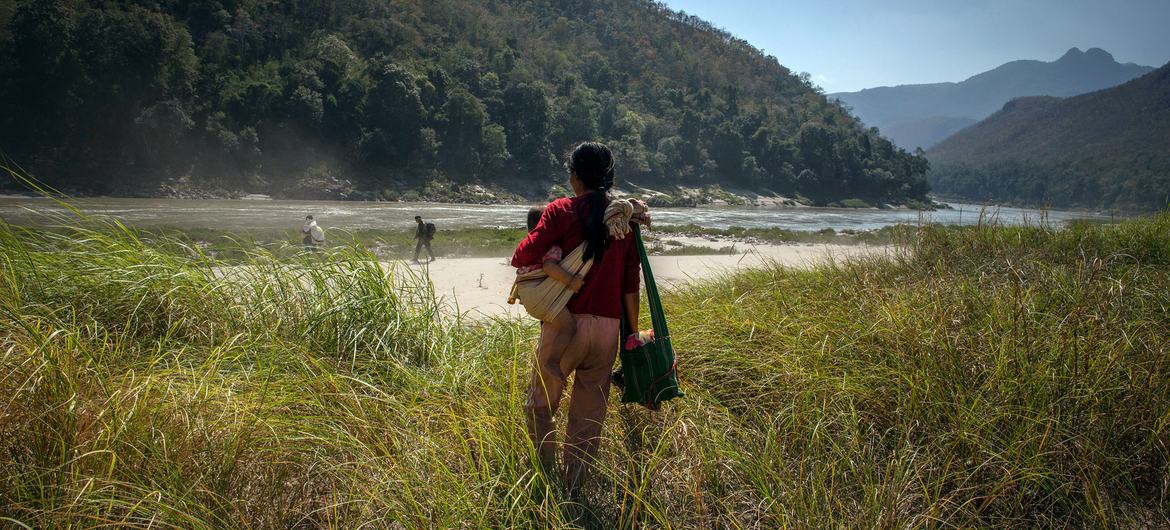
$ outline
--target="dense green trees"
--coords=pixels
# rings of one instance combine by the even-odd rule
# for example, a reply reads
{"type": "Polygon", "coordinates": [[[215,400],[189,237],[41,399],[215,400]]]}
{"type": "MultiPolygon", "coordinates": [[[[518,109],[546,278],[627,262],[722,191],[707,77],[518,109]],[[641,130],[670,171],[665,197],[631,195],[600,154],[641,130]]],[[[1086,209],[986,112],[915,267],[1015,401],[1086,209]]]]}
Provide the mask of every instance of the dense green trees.
{"type": "Polygon", "coordinates": [[[805,196],[825,202],[853,196],[891,202],[924,197],[924,160],[893,146],[770,57],[711,25],[648,0],[583,0],[575,2],[518,0],[373,0],[270,2],[255,0],[137,1],[17,0],[0,9],[0,100],[7,111],[0,118],[0,149],[14,161],[55,184],[83,192],[130,193],[175,177],[222,188],[274,193],[300,189],[295,183],[324,175],[352,180],[359,190],[419,187],[436,180],[459,184],[486,183],[537,197],[562,176],[558,158],[574,142],[595,138],[610,143],[620,155],[622,179],[655,186],[722,184],[805,196]]]}
{"type": "Polygon", "coordinates": [[[439,118],[443,126],[445,140],[442,145],[444,168],[450,175],[460,176],[465,179],[474,180],[479,176],[481,162],[479,154],[482,148],[484,130],[487,114],[485,107],[474,95],[463,89],[459,89],[452,92],[447,98],[439,118]]]}
{"type": "Polygon", "coordinates": [[[372,69],[369,89],[363,110],[365,130],[361,143],[364,159],[376,164],[403,165],[410,161],[410,157],[418,152],[422,144],[421,128],[425,115],[419,91],[412,74],[394,63],[380,60],[372,69]]]}

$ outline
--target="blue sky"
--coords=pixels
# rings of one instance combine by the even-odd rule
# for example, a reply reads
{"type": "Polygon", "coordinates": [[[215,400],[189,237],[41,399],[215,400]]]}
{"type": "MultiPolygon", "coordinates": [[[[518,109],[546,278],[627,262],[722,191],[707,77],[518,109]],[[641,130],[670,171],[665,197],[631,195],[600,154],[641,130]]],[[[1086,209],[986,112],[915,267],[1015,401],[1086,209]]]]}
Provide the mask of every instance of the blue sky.
{"type": "Polygon", "coordinates": [[[875,86],[961,80],[1014,59],[1056,60],[1071,47],[1085,48],[1100,47],[1110,52],[1120,61],[1160,67],[1170,61],[1170,0],[693,0],[664,0],[667,5],[705,19],[754,44],[794,71],[811,73],[815,82],[829,92],[852,91],[875,86]]]}

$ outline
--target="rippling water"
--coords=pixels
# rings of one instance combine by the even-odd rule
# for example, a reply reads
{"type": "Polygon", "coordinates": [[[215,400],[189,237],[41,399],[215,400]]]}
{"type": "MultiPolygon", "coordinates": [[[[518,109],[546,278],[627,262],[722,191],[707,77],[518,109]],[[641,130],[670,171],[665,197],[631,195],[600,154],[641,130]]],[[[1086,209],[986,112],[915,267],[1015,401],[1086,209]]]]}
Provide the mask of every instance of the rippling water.
{"type": "MultiPolygon", "coordinates": [[[[71,204],[85,213],[112,216],[132,225],[233,230],[299,228],[305,215],[312,214],[326,227],[352,229],[411,229],[416,214],[444,229],[474,227],[522,227],[529,205],[464,205],[458,204],[248,200],[205,200],[94,198],[74,200],[71,204]]],[[[955,209],[926,212],[895,210],[804,208],[764,208],[733,206],[709,206],[694,208],[658,208],[654,210],[655,223],[677,225],[693,224],[705,227],[775,227],[806,231],[830,228],[864,230],[902,223],[932,222],[946,224],[972,224],[979,221],[981,206],[951,203],[955,209]]],[[[0,197],[0,218],[15,224],[52,224],[61,222],[59,216],[70,216],[68,210],[48,199],[0,197]]],[[[989,207],[983,210],[983,215],[1002,224],[1045,223],[1062,224],[1075,218],[1102,218],[1098,213],[989,207]]]]}

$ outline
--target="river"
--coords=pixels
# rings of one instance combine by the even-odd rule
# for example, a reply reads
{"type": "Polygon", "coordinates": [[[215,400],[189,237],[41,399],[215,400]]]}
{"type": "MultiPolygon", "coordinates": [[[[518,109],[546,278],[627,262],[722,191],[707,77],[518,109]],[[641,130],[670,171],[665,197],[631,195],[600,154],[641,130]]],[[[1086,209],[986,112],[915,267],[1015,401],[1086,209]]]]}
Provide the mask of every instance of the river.
{"type": "MultiPolygon", "coordinates": [[[[351,229],[413,229],[413,216],[420,215],[444,229],[475,227],[515,227],[524,225],[528,205],[478,205],[423,203],[259,200],[197,200],[118,198],[71,199],[71,206],[88,215],[112,216],[130,225],[184,228],[207,228],[234,231],[298,228],[306,214],[313,214],[325,227],[351,229]]],[[[900,223],[974,224],[979,221],[981,206],[951,202],[953,209],[924,212],[904,210],[706,206],[694,208],[654,208],[654,223],[680,225],[693,224],[705,227],[774,227],[803,231],[813,231],[831,228],[837,230],[869,230],[900,223]]],[[[63,206],[45,198],[0,197],[0,218],[12,224],[42,225],[66,223],[73,214],[63,206]]],[[[1060,226],[1073,218],[1108,219],[1108,216],[1090,212],[989,207],[983,210],[984,217],[1006,225],[1047,223],[1060,226]]]]}

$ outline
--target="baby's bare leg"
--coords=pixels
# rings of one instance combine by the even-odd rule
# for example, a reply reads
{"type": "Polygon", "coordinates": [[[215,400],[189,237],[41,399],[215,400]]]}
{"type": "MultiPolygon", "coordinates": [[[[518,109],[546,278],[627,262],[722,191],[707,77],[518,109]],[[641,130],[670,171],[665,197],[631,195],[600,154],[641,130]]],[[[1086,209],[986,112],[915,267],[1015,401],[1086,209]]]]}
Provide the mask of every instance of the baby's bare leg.
{"type": "Polygon", "coordinates": [[[542,343],[542,348],[538,355],[544,371],[549,375],[563,381],[565,376],[561,368],[561,360],[576,331],[576,322],[571,313],[566,309],[561,312],[548,323],[554,334],[551,340],[542,343]]]}

